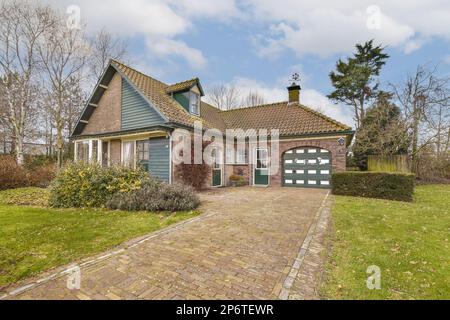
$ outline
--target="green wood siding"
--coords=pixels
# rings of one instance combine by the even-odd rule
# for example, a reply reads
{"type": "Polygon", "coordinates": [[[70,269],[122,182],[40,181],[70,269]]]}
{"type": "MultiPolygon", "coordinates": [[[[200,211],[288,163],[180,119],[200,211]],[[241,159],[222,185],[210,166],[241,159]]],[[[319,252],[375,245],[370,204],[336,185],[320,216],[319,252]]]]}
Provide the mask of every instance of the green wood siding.
{"type": "Polygon", "coordinates": [[[165,182],[169,182],[170,173],[170,150],[169,148],[170,144],[170,140],[167,138],[155,138],[150,140],[150,154],[148,166],[150,175],[165,182]]]}
{"type": "Polygon", "coordinates": [[[164,120],[154,108],[148,104],[148,102],[124,79],[122,79],[122,103],[121,120],[122,130],[126,130],[142,128],[163,124],[164,120]]]}
{"type": "Polygon", "coordinates": [[[190,112],[189,107],[190,103],[188,95],[189,95],[189,92],[180,92],[174,94],[173,97],[186,111],[190,112]]]}

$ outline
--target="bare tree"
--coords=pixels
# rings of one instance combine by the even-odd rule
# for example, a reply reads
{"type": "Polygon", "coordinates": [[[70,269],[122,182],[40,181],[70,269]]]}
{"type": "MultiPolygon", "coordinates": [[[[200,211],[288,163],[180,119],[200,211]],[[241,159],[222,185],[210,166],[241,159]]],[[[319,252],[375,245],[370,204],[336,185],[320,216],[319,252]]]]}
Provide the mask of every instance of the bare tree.
{"type": "Polygon", "coordinates": [[[265,99],[261,94],[256,91],[251,91],[242,99],[241,106],[242,107],[253,107],[265,104],[266,103],[265,99]]]}
{"type": "Polygon", "coordinates": [[[240,106],[241,98],[240,92],[235,86],[231,85],[219,85],[209,89],[207,94],[207,98],[211,104],[218,108],[222,110],[230,110],[236,108],[240,106]]]}
{"type": "Polygon", "coordinates": [[[62,15],[55,11],[53,11],[52,19],[54,20],[53,27],[42,35],[44,39],[38,49],[40,58],[40,62],[45,73],[44,78],[46,80],[48,92],[54,102],[51,111],[56,133],[57,164],[60,169],[62,162],[64,143],[63,131],[66,125],[65,116],[66,110],[70,104],[66,102],[68,88],[73,85],[74,79],[81,79],[81,75],[87,59],[88,47],[83,37],[82,30],[75,28],[68,28],[62,15]]]}
{"type": "Polygon", "coordinates": [[[41,35],[51,27],[53,22],[50,18],[50,7],[37,5],[31,2],[19,1],[15,1],[1,2],[0,7],[0,77],[3,84],[4,95],[7,106],[7,118],[12,128],[17,161],[21,166],[24,161],[24,140],[26,132],[26,128],[30,125],[29,114],[33,106],[37,68],[37,48],[41,35]]]}
{"type": "Polygon", "coordinates": [[[103,28],[94,36],[90,40],[90,46],[91,50],[89,59],[88,63],[89,71],[89,79],[94,85],[101,76],[103,72],[107,66],[110,59],[122,60],[127,59],[128,54],[127,49],[127,44],[123,41],[115,38],[103,28]]]}
{"type": "Polygon", "coordinates": [[[408,76],[404,84],[398,86],[392,85],[393,89],[397,98],[403,109],[405,116],[408,122],[408,126],[411,138],[411,153],[413,164],[413,168],[417,169],[417,157],[419,152],[433,144],[437,147],[438,153],[442,148],[442,144],[448,137],[450,127],[449,123],[450,91],[450,78],[446,77],[439,77],[437,67],[429,68],[425,66],[418,66],[414,74],[408,76]]]}

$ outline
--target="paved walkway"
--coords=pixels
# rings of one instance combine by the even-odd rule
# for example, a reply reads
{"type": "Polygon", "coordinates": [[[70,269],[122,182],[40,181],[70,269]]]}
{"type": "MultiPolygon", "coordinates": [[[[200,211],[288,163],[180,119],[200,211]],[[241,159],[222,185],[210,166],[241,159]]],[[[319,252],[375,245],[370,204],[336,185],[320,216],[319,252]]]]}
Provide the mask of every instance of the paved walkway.
{"type": "Polygon", "coordinates": [[[236,189],[219,189],[202,195],[203,203],[201,208],[203,215],[193,221],[189,221],[143,238],[135,240],[104,254],[80,262],[81,270],[81,284],[80,289],[71,290],[67,288],[67,276],[59,276],[55,278],[38,280],[39,284],[18,292],[7,298],[34,299],[275,299],[279,297],[288,276],[292,271],[292,267],[298,258],[300,249],[314,221],[317,221],[317,213],[328,191],[323,190],[280,188],[238,188],[236,189]]]}

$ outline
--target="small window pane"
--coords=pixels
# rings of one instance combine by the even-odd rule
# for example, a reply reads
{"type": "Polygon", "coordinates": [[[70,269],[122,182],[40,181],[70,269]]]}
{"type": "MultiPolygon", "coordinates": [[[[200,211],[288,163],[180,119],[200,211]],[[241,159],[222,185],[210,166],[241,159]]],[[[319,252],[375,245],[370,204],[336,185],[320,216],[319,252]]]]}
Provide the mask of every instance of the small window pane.
{"type": "Polygon", "coordinates": [[[87,141],[79,141],[81,142],[77,142],[77,156],[76,158],[78,162],[87,163],[88,163],[89,159],[89,142],[87,141]]]}
{"type": "Polygon", "coordinates": [[[200,100],[198,95],[196,93],[192,92],[191,91],[190,98],[190,113],[197,115],[199,115],[199,104],[200,100]]]}
{"type": "Polygon", "coordinates": [[[239,164],[245,164],[247,163],[246,150],[244,149],[245,150],[238,149],[237,152],[236,158],[236,162],[239,164]]]}
{"type": "Polygon", "coordinates": [[[135,162],[135,158],[134,141],[129,141],[131,142],[123,142],[123,165],[126,166],[133,167],[135,162]]]}
{"type": "Polygon", "coordinates": [[[256,165],[257,169],[267,169],[268,167],[268,154],[267,149],[257,149],[257,161],[256,165]]]}
{"type": "Polygon", "coordinates": [[[98,159],[98,140],[93,140],[92,143],[92,150],[91,163],[97,163],[98,159]]]}

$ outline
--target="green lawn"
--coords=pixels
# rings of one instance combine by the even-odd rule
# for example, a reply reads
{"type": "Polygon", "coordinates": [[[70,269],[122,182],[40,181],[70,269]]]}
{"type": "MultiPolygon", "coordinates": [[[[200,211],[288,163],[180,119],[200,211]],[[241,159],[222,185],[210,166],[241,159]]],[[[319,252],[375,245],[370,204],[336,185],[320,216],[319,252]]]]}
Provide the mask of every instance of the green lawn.
{"type": "Polygon", "coordinates": [[[62,210],[34,207],[22,207],[7,205],[0,205],[0,287],[4,286],[47,269],[69,263],[80,258],[104,251],[125,241],[165,227],[176,222],[196,216],[198,212],[162,213],[137,213],[96,210],[66,209],[62,210]]]}
{"type": "Polygon", "coordinates": [[[326,267],[325,282],[321,291],[323,298],[330,299],[450,299],[450,185],[445,185],[417,186],[414,203],[405,203],[390,201],[337,196],[333,210],[334,230],[332,255],[326,267]],[[367,290],[366,282],[368,275],[366,271],[371,264],[381,268],[381,290],[367,290]]]}

